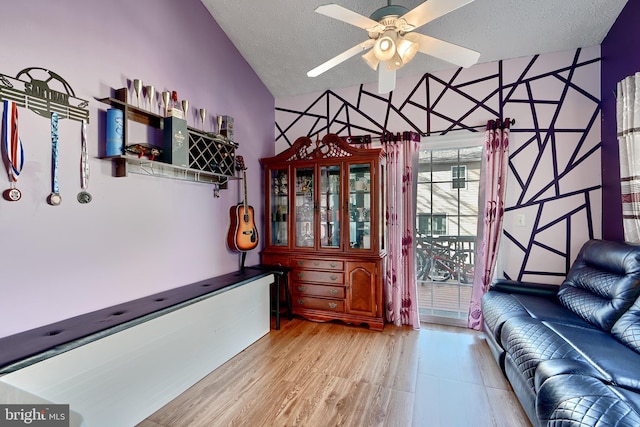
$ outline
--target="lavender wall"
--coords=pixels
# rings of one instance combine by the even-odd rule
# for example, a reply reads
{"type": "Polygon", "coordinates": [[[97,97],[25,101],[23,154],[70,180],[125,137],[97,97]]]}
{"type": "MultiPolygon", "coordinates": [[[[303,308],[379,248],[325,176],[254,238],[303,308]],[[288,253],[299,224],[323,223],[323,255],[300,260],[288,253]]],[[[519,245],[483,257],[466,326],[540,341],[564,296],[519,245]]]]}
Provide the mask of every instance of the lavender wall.
{"type": "MultiPolygon", "coordinates": [[[[394,132],[412,130],[429,135],[446,134],[467,136],[474,130],[481,146],[484,133],[478,131],[489,119],[510,117],[517,120],[511,131],[504,236],[500,247],[504,262],[501,272],[507,278],[558,284],[565,276],[578,251],[587,239],[601,237],[601,176],[592,172],[600,170],[600,46],[479,64],[467,69],[453,69],[416,77],[399,78],[396,89],[389,95],[377,95],[375,84],[276,100],[276,149],[281,152],[300,135],[323,134],[330,131],[342,135],[380,135],[385,129],[394,132]],[[525,217],[524,227],[515,222],[516,215],[525,217]]],[[[429,146],[428,137],[422,141],[429,146]]]]}
{"type": "Polygon", "coordinates": [[[640,15],[640,2],[631,0],[626,5],[619,16],[601,45],[602,55],[602,128],[603,206],[603,238],[613,240],[624,241],[624,235],[622,223],[622,215],[619,160],[617,137],[615,92],[617,83],[626,77],[640,71],[640,29],[637,22],[640,15]]]}
{"type": "MultiPolygon", "coordinates": [[[[60,184],[63,204],[54,208],[44,202],[50,191],[50,121],[22,108],[18,122],[27,160],[17,186],[23,191],[23,199],[13,204],[0,199],[0,296],[0,336],[6,335],[238,269],[239,256],[226,248],[226,234],[229,222],[229,207],[240,201],[239,182],[235,181],[214,200],[211,185],[137,175],[114,179],[110,162],[97,159],[104,137],[104,112],[108,107],[94,99],[111,95],[112,89],[124,87],[135,77],[155,86],[157,91],[176,90],[181,99],[188,99],[193,110],[202,106],[212,115],[227,114],[235,118],[235,138],[247,166],[249,201],[256,209],[257,223],[262,223],[260,157],[273,155],[274,99],[198,0],[121,0],[99,1],[73,0],[4,1],[0,34],[5,42],[0,53],[0,73],[13,76],[27,67],[42,67],[58,73],[72,86],[77,97],[90,100],[88,135],[91,172],[89,190],[95,199],[86,206],[75,201],[79,189],[80,123],[68,120],[60,122],[60,184]]],[[[258,263],[258,250],[248,253],[247,265],[258,263]]],[[[0,190],[9,187],[5,172],[0,173],[0,190]]],[[[188,124],[196,125],[193,115],[188,124]]]]}

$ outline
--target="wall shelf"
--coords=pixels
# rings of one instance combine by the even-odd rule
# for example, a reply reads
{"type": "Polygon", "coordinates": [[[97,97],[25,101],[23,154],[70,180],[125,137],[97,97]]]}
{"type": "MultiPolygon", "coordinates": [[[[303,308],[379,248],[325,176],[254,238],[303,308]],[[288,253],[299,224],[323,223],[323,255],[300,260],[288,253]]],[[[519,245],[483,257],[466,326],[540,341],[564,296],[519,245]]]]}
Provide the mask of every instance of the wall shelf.
{"type": "Polygon", "coordinates": [[[128,173],[161,177],[172,179],[221,185],[225,184],[230,180],[239,180],[239,177],[231,176],[205,171],[183,167],[149,159],[126,155],[121,155],[117,156],[112,156],[100,157],[100,159],[112,161],[115,167],[114,177],[126,177],[128,173]]]}
{"type": "MultiPolygon", "coordinates": [[[[238,144],[223,136],[205,132],[187,126],[189,137],[189,167],[180,166],[158,160],[151,160],[127,154],[99,158],[114,162],[114,177],[126,177],[129,172],[139,174],[196,182],[217,184],[224,190],[228,180],[239,179],[235,175],[235,150],[238,144]]],[[[165,125],[165,117],[127,103],[128,95],[127,87],[115,90],[115,97],[101,98],[97,100],[123,111],[124,120],[123,125],[123,151],[126,146],[132,144],[128,139],[128,122],[132,121],[158,129],[163,130],[165,125]]]]}

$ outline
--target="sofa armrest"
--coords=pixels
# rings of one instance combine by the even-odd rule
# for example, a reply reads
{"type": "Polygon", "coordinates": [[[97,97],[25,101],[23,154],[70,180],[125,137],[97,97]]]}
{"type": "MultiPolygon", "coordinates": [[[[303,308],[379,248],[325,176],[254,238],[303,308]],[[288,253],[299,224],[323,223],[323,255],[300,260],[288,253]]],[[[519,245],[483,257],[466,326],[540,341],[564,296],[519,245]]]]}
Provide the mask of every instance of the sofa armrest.
{"type": "Polygon", "coordinates": [[[545,426],[553,425],[558,426],[576,426],[593,427],[602,426],[635,427],[640,425],[640,414],[635,403],[626,396],[635,394],[624,389],[607,385],[598,379],[593,377],[574,374],[565,374],[549,378],[539,389],[536,400],[536,413],[538,420],[538,425],[545,426]]]}
{"type": "Polygon", "coordinates": [[[582,360],[570,359],[548,359],[540,362],[536,369],[534,377],[534,382],[536,394],[540,388],[548,379],[558,375],[577,375],[593,377],[601,381],[606,384],[611,384],[611,377],[597,369],[592,365],[582,360]]]}
{"type": "Polygon", "coordinates": [[[490,289],[506,293],[512,293],[539,296],[550,298],[555,298],[557,294],[559,287],[558,285],[536,283],[534,282],[525,282],[503,279],[496,279],[491,285],[490,289]]]}

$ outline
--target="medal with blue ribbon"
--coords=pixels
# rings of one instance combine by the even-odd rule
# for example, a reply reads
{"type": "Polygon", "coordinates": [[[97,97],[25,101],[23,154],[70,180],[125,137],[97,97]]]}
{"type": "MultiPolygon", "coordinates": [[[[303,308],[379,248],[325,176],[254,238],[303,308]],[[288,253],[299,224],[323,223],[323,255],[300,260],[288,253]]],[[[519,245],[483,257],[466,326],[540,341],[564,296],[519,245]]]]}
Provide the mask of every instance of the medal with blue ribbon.
{"type": "Polygon", "coordinates": [[[16,187],[17,180],[24,163],[24,155],[22,143],[19,137],[18,130],[18,108],[14,101],[4,101],[3,124],[3,137],[4,151],[6,155],[8,166],[8,175],[10,183],[10,188],[3,193],[4,198],[9,201],[15,201],[20,200],[22,194],[16,187]]]}
{"type": "Polygon", "coordinates": [[[52,192],[48,198],[48,203],[53,206],[59,206],[62,200],[60,195],[58,179],[58,113],[52,111],[51,116],[51,131],[52,153],[52,192]]]}

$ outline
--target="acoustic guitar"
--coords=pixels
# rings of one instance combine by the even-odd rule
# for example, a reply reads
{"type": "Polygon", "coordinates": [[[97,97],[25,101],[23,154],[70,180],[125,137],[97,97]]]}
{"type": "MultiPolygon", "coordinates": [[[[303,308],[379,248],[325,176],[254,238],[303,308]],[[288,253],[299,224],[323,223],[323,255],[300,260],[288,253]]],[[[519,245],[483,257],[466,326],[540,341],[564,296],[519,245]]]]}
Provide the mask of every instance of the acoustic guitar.
{"type": "Polygon", "coordinates": [[[230,218],[231,222],[227,239],[228,247],[232,250],[241,252],[245,252],[254,249],[258,244],[258,234],[254,219],[254,208],[248,205],[247,200],[246,168],[242,156],[236,156],[236,169],[242,171],[243,191],[244,197],[242,202],[230,208],[230,218]]]}

